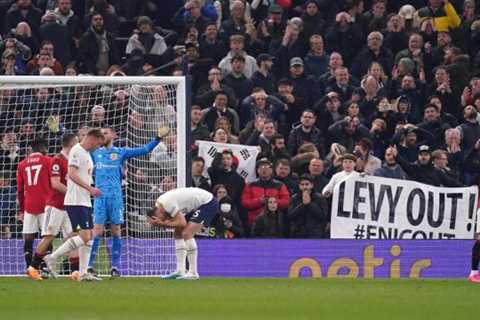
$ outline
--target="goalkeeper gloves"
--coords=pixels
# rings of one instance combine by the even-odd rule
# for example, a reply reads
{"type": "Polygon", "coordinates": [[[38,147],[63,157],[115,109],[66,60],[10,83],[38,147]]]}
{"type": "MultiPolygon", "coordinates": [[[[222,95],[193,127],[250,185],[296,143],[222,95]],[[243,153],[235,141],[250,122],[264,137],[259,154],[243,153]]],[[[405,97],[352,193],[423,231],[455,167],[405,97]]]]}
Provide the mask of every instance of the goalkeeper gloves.
{"type": "Polygon", "coordinates": [[[53,115],[49,116],[46,122],[47,125],[49,130],[53,133],[58,133],[60,130],[60,117],[57,115],[53,115]]]}
{"type": "Polygon", "coordinates": [[[157,131],[157,135],[156,139],[159,140],[163,139],[166,136],[170,133],[170,128],[167,126],[160,126],[157,131]]]}

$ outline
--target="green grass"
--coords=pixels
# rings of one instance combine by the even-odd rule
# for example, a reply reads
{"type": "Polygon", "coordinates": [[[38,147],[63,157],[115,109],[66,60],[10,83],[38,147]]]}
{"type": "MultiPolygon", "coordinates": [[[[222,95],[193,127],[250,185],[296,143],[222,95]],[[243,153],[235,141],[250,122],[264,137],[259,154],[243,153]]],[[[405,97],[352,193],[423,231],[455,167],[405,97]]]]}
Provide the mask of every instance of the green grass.
{"type": "Polygon", "coordinates": [[[404,320],[423,319],[470,319],[476,315],[480,287],[462,280],[357,280],[335,279],[203,279],[196,281],[161,280],[157,278],[124,278],[93,283],[78,283],[63,279],[34,282],[26,278],[0,278],[0,319],[70,319],[100,320],[115,319],[227,319],[353,319],[357,320],[368,319],[404,320]]]}

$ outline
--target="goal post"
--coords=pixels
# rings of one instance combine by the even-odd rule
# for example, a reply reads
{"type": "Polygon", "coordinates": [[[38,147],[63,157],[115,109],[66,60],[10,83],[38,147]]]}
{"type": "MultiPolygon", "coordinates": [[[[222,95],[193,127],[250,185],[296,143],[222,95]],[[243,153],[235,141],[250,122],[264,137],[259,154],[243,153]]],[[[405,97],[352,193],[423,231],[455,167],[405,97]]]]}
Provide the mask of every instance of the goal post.
{"type": "MultiPolygon", "coordinates": [[[[39,137],[45,138],[49,145],[49,156],[53,156],[61,150],[61,137],[66,133],[75,133],[81,137],[88,127],[110,126],[115,129],[117,136],[114,146],[131,148],[143,146],[154,138],[158,127],[168,125],[172,130],[150,154],[127,160],[124,164],[122,185],[124,192],[125,223],[122,227],[123,247],[120,262],[121,273],[125,275],[142,276],[165,274],[175,269],[175,257],[172,231],[151,227],[147,222],[145,213],[154,203],[157,196],[171,188],[187,186],[188,182],[187,150],[189,145],[188,122],[190,114],[188,80],[184,77],[122,77],[88,76],[0,76],[0,135],[2,139],[0,146],[0,182],[2,201],[9,201],[1,206],[0,275],[25,275],[25,264],[23,256],[22,224],[14,217],[17,211],[14,194],[15,190],[15,172],[17,164],[30,153],[29,143],[39,137]]],[[[109,271],[111,242],[108,231],[96,259],[96,268],[103,274],[109,271]]],[[[62,242],[58,238],[55,247],[62,242]]]]}

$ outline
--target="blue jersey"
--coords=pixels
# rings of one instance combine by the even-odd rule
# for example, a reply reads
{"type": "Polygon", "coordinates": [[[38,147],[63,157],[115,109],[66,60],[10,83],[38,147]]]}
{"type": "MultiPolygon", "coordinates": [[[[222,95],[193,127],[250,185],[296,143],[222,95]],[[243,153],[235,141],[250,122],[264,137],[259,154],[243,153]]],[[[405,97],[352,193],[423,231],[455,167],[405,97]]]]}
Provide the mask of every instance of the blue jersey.
{"type": "Polygon", "coordinates": [[[149,153],[158,145],[159,141],[155,139],[149,143],[142,147],[136,148],[125,148],[113,147],[109,149],[102,147],[96,150],[92,153],[92,157],[94,164],[94,168],[95,186],[101,190],[104,195],[107,192],[116,192],[121,198],[122,192],[121,194],[122,171],[124,161],[130,158],[141,156],[149,153]]]}

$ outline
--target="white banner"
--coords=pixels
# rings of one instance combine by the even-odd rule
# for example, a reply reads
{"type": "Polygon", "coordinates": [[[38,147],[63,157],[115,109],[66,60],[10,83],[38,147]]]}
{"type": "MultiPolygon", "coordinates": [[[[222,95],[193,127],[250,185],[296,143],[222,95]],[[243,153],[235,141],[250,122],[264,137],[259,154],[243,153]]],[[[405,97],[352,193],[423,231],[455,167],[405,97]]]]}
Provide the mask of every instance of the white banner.
{"type": "Polygon", "coordinates": [[[214,157],[217,152],[221,152],[227,149],[230,149],[238,160],[239,164],[236,171],[244,178],[247,183],[249,183],[256,180],[255,166],[257,157],[260,151],[260,147],[235,144],[227,144],[208,141],[197,141],[196,144],[198,145],[199,149],[198,155],[205,160],[205,170],[210,167],[214,157]]]}
{"type": "Polygon", "coordinates": [[[368,176],[362,177],[351,177],[337,184],[334,189],[332,204],[331,221],[331,239],[473,239],[475,223],[475,215],[477,208],[478,189],[476,186],[463,188],[450,188],[436,187],[406,180],[401,180],[368,176]]]}

